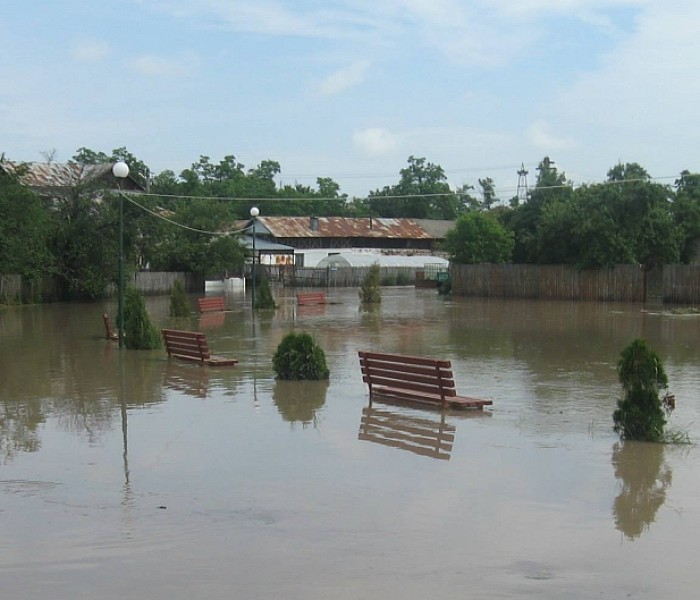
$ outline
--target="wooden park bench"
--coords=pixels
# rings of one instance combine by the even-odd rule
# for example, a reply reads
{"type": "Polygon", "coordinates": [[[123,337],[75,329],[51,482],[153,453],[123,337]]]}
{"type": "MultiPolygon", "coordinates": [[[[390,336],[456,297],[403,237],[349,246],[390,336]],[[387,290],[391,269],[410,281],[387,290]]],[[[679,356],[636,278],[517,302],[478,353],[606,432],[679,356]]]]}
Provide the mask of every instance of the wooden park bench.
{"type": "Polygon", "coordinates": [[[165,344],[168,357],[174,357],[183,360],[195,362],[212,366],[221,366],[234,365],[238,363],[236,359],[220,356],[212,355],[209,350],[207,339],[205,333],[167,329],[162,329],[162,334],[165,344]]]}
{"type": "Polygon", "coordinates": [[[225,298],[222,296],[213,296],[211,297],[202,297],[198,298],[198,304],[200,313],[217,312],[221,312],[226,310],[225,302],[225,298]]]}
{"type": "Polygon", "coordinates": [[[105,329],[106,338],[112,340],[119,340],[119,334],[118,330],[114,330],[109,316],[107,313],[103,313],[102,318],[103,316],[103,321],[105,329]]]}
{"type": "Polygon", "coordinates": [[[326,294],[323,292],[310,292],[306,293],[297,293],[296,296],[297,304],[301,306],[306,305],[313,305],[326,304],[326,294]]]}
{"type": "Polygon", "coordinates": [[[396,399],[445,407],[473,408],[482,410],[484,406],[491,405],[493,401],[461,396],[457,395],[450,361],[432,358],[359,351],[359,356],[363,380],[369,387],[370,399],[375,395],[396,399]]]}

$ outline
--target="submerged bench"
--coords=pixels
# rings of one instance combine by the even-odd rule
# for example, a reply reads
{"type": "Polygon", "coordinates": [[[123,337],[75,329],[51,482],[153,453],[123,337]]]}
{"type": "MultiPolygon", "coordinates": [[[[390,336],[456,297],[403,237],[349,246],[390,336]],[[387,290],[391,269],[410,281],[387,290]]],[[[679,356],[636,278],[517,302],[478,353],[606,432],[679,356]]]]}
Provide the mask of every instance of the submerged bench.
{"type": "Polygon", "coordinates": [[[370,399],[375,395],[396,399],[445,407],[450,406],[454,407],[482,409],[487,405],[492,405],[492,401],[457,395],[450,361],[432,358],[359,351],[359,356],[363,380],[369,387],[370,399]]]}
{"type": "Polygon", "coordinates": [[[326,304],[326,294],[323,292],[311,292],[307,293],[296,293],[297,305],[311,305],[326,304]]]}
{"type": "Polygon", "coordinates": [[[212,297],[202,297],[198,298],[198,304],[200,313],[213,312],[222,312],[226,310],[225,302],[225,298],[222,296],[214,296],[212,297]]]}
{"type": "Polygon", "coordinates": [[[167,329],[162,329],[162,334],[168,356],[184,360],[201,363],[212,366],[223,366],[234,365],[238,363],[236,359],[220,356],[212,355],[209,350],[207,339],[205,333],[167,329]]]}
{"type": "Polygon", "coordinates": [[[119,340],[119,334],[118,330],[114,330],[109,316],[107,313],[103,313],[103,321],[105,329],[106,338],[112,340],[119,340]]]}

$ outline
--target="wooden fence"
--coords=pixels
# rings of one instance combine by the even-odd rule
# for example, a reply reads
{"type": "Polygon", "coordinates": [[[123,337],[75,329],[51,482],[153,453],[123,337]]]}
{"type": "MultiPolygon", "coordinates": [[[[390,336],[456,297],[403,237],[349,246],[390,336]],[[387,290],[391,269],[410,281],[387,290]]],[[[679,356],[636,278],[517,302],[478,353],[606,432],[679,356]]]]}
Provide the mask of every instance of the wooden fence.
{"type": "MultiPolygon", "coordinates": [[[[647,273],[636,265],[621,265],[613,268],[581,271],[569,266],[544,265],[483,264],[479,265],[451,265],[452,290],[454,295],[463,296],[558,300],[579,300],[625,302],[642,302],[653,300],[670,304],[700,304],[700,265],[668,265],[647,273]]],[[[360,287],[370,267],[340,267],[336,268],[321,268],[267,269],[272,279],[278,279],[282,284],[300,287],[360,287]]],[[[18,275],[0,275],[0,303],[59,300],[59,287],[56,280],[48,279],[35,283],[25,281],[18,275]]],[[[188,292],[203,292],[204,279],[184,272],[138,272],[127,279],[127,285],[132,285],[145,294],[168,294],[176,278],[180,279],[188,292]]],[[[381,285],[414,285],[416,281],[416,269],[412,267],[380,267],[381,285]]],[[[116,294],[116,287],[112,285],[107,294],[116,294]]]]}
{"type": "MultiPolygon", "coordinates": [[[[300,287],[360,287],[371,267],[352,267],[300,268],[296,267],[292,270],[285,270],[282,278],[284,285],[300,287]]],[[[416,280],[416,269],[412,267],[380,267],[380,277],[381,285],[414,285],[416,280]]]]}
{"type": "MultiPolygon", "coordinates": [[[[0,274],[0,304],[31,302],[51,302],[63,300],[61,283],[56,277],[45,277],[36,282],[23,279],[20,275],[8,275],[0,274]]],[[[145,295],[168,294],[176,280],[180,279],[187,292],[202,292],[204,288],[204,278],[183,272],[138,272],[126,278],[125,282],[127,286],[133,286],[145,295]]],[[[106,291],[107,296],[117,294],[117,285],[111,284],[106,291]]]]}
{"type": "Polygon", "coordinates": [[[624,302],[643,302],[653,300],[666,303],[689,304],[700,304],[700,266],[670,265],[646,273],[637,265],[622,265],[611,268],[582,270],[567,266],[547,265],[482,264],[478,265],[451,265],[452,294],[464,296],[559,300],[578,300],[624,302]]]}
{"type": "Polygon", "coordinates": [[[190,273],[180,272],[150,272],[144,271],[134,273],[131,285],[146,295],[168,294],[176,280],[180,280],[186,292],[202,292],[204,289],[204,280],[201,276],[196,276],[190,273]]]}

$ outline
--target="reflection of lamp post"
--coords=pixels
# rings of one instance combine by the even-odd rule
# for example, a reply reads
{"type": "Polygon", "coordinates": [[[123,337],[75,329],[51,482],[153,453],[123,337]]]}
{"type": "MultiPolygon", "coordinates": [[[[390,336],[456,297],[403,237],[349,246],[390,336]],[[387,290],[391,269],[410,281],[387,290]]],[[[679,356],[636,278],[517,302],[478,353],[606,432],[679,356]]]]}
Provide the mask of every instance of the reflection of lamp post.
{"type": "Polygon", "coordinates": [[[250,210],[250,214],[252,218],[253,222],[252,229],[253,236],[252,245],[253,254],[252,259],[252,309],[255,310],[255,301],[256,279],[256,220],[258,216],[260,211],[257,207],[252,207],[250,210]]]}
{"type": "MultiPolygon", "coordinates": [[[[119,264],[118,287],[118,308],[119,348],[123,348],[124,344],[124,259],[123,236],[123,197],[121,193],[119,195],[119,264]]],[[[112,168],[112,172],[117,180],[126,178],[129,173],[129,167],[124,161],[117,161],[112,168]]]]}

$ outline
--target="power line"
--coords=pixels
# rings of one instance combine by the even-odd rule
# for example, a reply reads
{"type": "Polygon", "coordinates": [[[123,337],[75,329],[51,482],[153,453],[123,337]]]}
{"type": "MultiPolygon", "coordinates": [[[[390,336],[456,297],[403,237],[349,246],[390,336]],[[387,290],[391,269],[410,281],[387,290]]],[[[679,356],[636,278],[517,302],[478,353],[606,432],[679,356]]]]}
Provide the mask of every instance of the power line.
{"type": "MultiPolygon", "coordinates": [[[[236,196],[205,196],[174,194],[161,194],[123,190],[121,193],[125,195],[136,195],[140,197],[151,197],[168,199],[225,201],[258,203],[263,202],[296,201],[345,201],[348,197],[315,197],[284,196],[262,197],[236,196]]],[[[569,188],[574,189],[578,187],[604,185],[618,185],[636,183],[651,183],[677,179],[676,175],[670,176],[628,179],[597,182],[586,182],[576,183],[572,181],[556,185],[540,186],[531,189],[541,190],[569,188]]],[[[366,201],[388,199],[398,199],[456,197],[469,195],[463,192],[451,191],[450,192],[432,193],[427,194],[423,193],[409,194],[355,196],[352,200],[366,201]]],[[[520,186],[495,187],[496,193],[518,192],[520,186]]]]}

